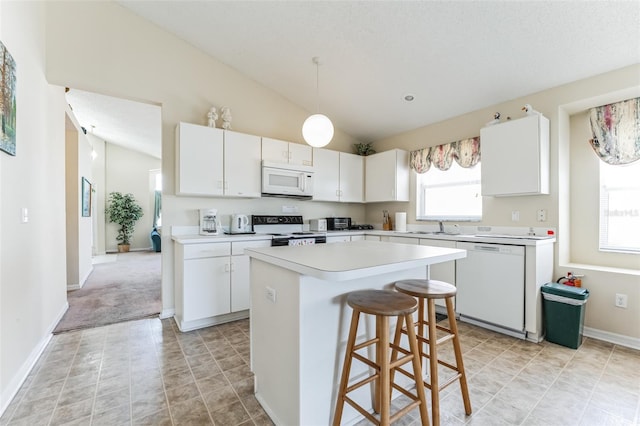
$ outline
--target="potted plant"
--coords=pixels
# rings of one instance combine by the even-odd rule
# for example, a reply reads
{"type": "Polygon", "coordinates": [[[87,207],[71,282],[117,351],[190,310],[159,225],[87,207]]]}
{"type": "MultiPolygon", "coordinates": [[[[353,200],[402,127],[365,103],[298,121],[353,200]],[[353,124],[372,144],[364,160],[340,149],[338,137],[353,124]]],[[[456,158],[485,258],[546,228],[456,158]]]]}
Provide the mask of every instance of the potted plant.
{"type": "Polygon", "coordinates": [[[108,199],[106,213],[110,222],[120,225],[116,239],[118,242],[118,252],[128,252],[130,247],[130,240],[134,231],[135,224],[143,215],[142,207],[138,204],[133,195],[129,193],[125,194],[118,192],[111,192],[108,199]]]}
{"type": "Polygon", "coordinates": [[[357,144],[353,144],[355,152],[358,155],[365,156],[373,154],[377,153],[376,152],[372,147],[373,143],[355,143],[357,144]]]}

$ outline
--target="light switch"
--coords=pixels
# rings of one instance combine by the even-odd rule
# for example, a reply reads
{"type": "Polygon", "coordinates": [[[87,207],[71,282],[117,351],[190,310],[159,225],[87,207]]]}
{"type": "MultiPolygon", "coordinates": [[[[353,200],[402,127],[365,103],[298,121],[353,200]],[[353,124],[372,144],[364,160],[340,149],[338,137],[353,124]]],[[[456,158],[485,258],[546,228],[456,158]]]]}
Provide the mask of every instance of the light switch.
{"type": "Polygon", "coordinates": [[[29,219],[28,214],[28,208],[24,207],[22,208],[21,209],[21,222],[24,223],[28,223],[29,219]]]}

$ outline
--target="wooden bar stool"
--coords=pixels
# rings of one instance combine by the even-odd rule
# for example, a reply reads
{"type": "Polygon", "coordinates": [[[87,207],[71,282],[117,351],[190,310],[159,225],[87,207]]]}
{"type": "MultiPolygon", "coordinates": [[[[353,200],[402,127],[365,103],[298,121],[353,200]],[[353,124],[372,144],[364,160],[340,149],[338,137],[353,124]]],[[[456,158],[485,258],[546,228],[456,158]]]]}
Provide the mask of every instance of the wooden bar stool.
{"type": "MultiPolygon", "coordinates": [[[[470,415],[472,411],[463,361],[459,336],[453,304],[453,299],[456,294],[456,287],[448,283],[435,280],[414,279],[395,282],[396,291],[418,298],[418,319],[411,328],[417,328],[416,337],[419,343],[420,359],[425,358],[429,360],[429,380],[424,382],[424,386],[431,390],[432,412],[432,425],[439,426],[439,392],[459,379],[466,414],[470,415]],[[453,344],[456,364],[455,366],[437,358],[437,346],[450,340],[453,344]],[[444,299],[446,306],[449,322],[449,328],[436,324],[435,299],[444,299]],[[444,383],[440,384],[438,378],[438,363],[456,372],[456,374],[444,383]],[[437,339],[437,329],[446,333],[443,337],[437,339]],[[425,318],[425,299],[427,303],[427,318],[425,318]],[[429,351],[425,351],[425,344],[428,344],[429,351]],[[425,325],[427,331],[425,335],[425,325]]],[[[408,329],[396,329],[394,340],[394,349],[392,353],[391,362],[397,357],[395,347],[399,347],[402,332],[406,334],[412,339],[408,329]]],[[[406,370],[399,369],[397,370],[409,377],[415,377],[406,370]]],[[[399,352],[407,353],[406,349],[401,348],[399,352]]]]}
{"type": "Polygon", "coordinates": [[[414,377],[418,377],[421,373],[420,354],[414,328],[407,326],[413,322],[412,314],[416,311],[418,304],[414,298],[394,291],[376,290],[353,291],[347,295],[347,303],[353,310],[341,380],[333,424],[335,426],[340,425],[345,401],[352,406],[370,421],[378,425],[389,425],[419,405],[422,425],[429,425],[429,421],[424,388],[418,379],[416,383],[416,396],[402,387],[394,383],[391,378],[393,370],[411,361],[413,366],[414,377]],[[409,340],[410,351],[403,351],[403,357],[390,362],[389,349],[396,351],[390,341],[389,317],[397,316],[396,330],[403,329],[403,323],[407,325],[406,330],[409,340]],[[375,417],[348,396],[349,392],[373,382],[375,386],[373,407],[379,415],[379,419],[375,417]],[[376,334],[375,338],[356,344],[358,325],[361,313],[376,316],[376,334]],[[353,358],[373,368],[373,374],[349,386],[349,377],[353,358]],[[413,401],[392,415],[390,414],[392,389],[396,389],[413,401]],[[376,359],[374,362],[356,351],[376,344],[376,359]]]}

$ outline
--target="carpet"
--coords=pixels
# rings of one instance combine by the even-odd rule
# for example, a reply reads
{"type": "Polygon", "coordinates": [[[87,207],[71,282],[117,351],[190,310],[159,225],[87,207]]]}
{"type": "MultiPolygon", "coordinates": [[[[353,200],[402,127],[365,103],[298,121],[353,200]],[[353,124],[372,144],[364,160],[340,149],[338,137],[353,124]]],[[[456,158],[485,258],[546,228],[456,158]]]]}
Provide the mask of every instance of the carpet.
{"type": "Polygon", "coordinates": [[[94,264],[93,270],[82,288],[67,292],[69,308],[53,332],[55,334],[78,329],[89,328],[159,315],[161,308],[161,254],[153,251],[137,251],[126,253],[119,253],[114,261],[110,261],[94,264]]]}

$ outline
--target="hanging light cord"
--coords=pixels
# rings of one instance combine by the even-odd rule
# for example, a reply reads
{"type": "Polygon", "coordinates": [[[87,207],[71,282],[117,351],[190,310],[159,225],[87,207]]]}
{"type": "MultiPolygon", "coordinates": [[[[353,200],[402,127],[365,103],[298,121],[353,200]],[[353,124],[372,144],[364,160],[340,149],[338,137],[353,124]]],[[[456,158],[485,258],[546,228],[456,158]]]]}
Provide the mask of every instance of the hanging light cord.
{"type": "Polygon", "coordinates": [[[319,57],[315,57],[314,56],[313,61],[316,65],[316,104],[317,102],[316,108],[316,112],[319,113],[320,112],[319,105],[319,57]]]}

